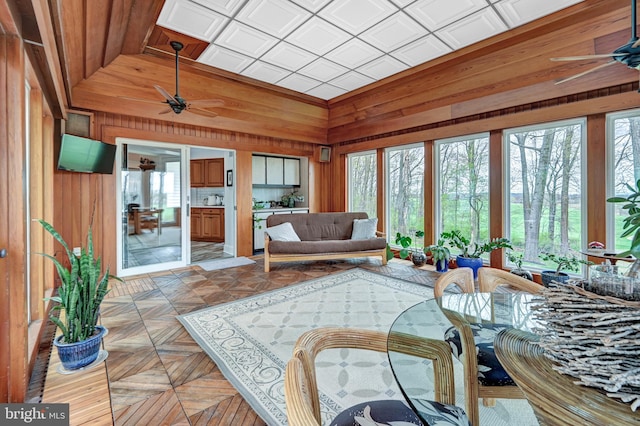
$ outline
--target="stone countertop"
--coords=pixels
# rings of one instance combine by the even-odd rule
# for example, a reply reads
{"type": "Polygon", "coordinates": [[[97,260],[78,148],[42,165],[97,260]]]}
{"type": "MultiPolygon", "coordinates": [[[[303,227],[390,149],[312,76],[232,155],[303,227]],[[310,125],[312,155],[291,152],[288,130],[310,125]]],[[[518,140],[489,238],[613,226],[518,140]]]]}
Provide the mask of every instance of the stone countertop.
{"type": "Polygon", "coordinates": [[[269,208],[253,209],[252,212],[255,213],[261,213],[259,212],[269,213],[283,211],[304,211],[304,210],[308,211],[310,209],[307,207],[295,207],[291,208],[287,207],[277,207],[275,208],[269,208]]]}

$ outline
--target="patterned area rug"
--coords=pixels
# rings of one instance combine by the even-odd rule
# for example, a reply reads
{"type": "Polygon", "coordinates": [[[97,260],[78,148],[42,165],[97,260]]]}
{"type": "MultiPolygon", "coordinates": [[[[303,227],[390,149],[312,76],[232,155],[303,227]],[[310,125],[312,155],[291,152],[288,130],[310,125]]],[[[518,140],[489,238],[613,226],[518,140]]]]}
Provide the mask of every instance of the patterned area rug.
{"type": "MultiPolygon", "coordinates": [[[[395,319],[402,311],[426,298],[434,297],[432,288],[359,269],[354,269],[241,300],[179,316],[177,317],[194,339],[211,357],[223,373],[268,425],[287,425],[283,383],[284,369],[298,336],[308,329],[326,326],[355,327],[387,331],[395,319]]],[[[358,350],[337,349],[322,352],[317,360],[323,424],[326,424],[342,410],[357,403],[379,399],[402,399],[402,395],[394,380],[386,355],[358,350]]],[[[485,411],[498,411],[488,425],[537,425],[526,401],[520,401],[517,406],[505,408],[500,402],[495,410],[481,407],[481,417],[485,411]],[[526,418],[521,417],[524,408],[526,418]]],[[[425,366],[417,361],[415,367],[424,370],[425,366]]],[[[459,383],[456,391],[461,392],[462,388],[459,383]]]]}

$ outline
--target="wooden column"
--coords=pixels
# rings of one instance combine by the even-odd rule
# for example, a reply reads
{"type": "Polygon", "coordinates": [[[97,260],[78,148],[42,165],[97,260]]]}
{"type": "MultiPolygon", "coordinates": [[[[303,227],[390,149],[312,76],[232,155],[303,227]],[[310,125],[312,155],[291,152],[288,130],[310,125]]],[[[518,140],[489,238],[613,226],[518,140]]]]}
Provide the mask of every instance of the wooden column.
{"type": "Polygon", "coordinates": [[[237,256],[253,256],[253,242],[252,237],[253,233],[252,196],[252,173],[248,172],[252,170],[252,153],[247,151],[236,151],[236,171],[234,184],[236,185],[236,216],[237,220],[236,231],[237,256]]]}
{"type": "MultiPolygon", "coordinates": [[[[376,187],[377,195],[376,207],[378,222],[378,230],[385,233],[388,233],[386,218],[385,199],[386,201],[386,166],[385,162],[384,149],[376,149],[376,163],[377,189],[376,187]]],[[[388,240],[391,238],[387,235],[388,240]]]]}
{"type": "Polygon", "coordinates": [[[604,243],[607,239],[606,230],[606,178],[607,172],[605,159],[607,158],[606,151],[606,118],[605,114],[588,115],[586,129],[587,133],[586,154],[586,168],[587,172],[586,177],[587,204],[585,221],[587,221],[587,242],[596,240],[604,243]]]}
{"type": "Polygon", "coordinates": [[[434,210],[434,163],[433,159],[434,143],[433,139],[424,142],[424,219],[424,245],[426,246],[437,242],[437,235],[435,235],[434,210]]]}
{"type": "Polygon", "coordinates": [[[0,402],[23,402],[28,384],[28,361],[27,295],[25,283],[26,235],[25,224],[24,167],[25,163],[24,142],[24,113],[25,95],[24,50],[23,43],[19,36],[0,36],[0,91],[4,94],[0,101],[0,218],[0,249],[6,249],[8,255],[0,261],[0,346],[4,347],[0,352],[0,402]]]}
{"type": "MultiPolygon", "coordinates": [[[[504,216],[504,197],[509,195],[504,193],[503,170],[503,130],[490,131],[489,146],[489,234],[490,238],[498,238],[504,236],[503,222],[504,216]]],[[[500,249],[491,252],[490,257],[490,266],[496,268],[503,268],[504,250],[500,249]]]]}

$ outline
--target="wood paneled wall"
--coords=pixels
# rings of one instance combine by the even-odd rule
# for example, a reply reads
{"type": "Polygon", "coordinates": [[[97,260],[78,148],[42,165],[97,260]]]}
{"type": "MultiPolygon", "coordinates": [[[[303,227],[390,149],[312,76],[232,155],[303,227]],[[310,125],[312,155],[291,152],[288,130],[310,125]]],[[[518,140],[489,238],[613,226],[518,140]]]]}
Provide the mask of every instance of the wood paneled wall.
{"type": "MultiPolygon", "coordinates": [[[[184,144],[195,146],[236,150],[236,194],[238,206],[237,215],[237,244],[239,256],[252,255],[252,214],[251,153],[257,152],[308,157],[311,177],[309,192],[310,210],[323,211],[326,205],[322,197],[325,191],[322,178],[328,177],[329,166],[316,160],[316,145],[302,142],[226,131],[131,116],[96,112],[93,119],[94,124],[92,137],[110,143],[115,143],[118,137],[142,140],[184,144]],[[319,175],[322,179],[315,179],[319,175]]],[[[115,209],[117,192],[115,175],[105,175],[85,174],[55,171],[55,195],[57,200],[55,217],[61,233],[76,247],[84,242],[91,218],[91,212],[95,203],[93,234],[97,252],[102,254],[105,264],[116,266],[116,237],[115,233],[117,216],[115,209]]]]}

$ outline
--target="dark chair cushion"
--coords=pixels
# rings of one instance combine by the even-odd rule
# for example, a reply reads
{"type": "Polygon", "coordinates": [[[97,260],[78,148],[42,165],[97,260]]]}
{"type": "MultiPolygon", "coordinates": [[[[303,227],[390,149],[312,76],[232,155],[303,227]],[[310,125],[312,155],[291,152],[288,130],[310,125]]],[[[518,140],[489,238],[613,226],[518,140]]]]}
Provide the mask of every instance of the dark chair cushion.
{"type": "MultiPolygon", "coordinates": [[[[501,324],[479,323],[470,324],[477,350],[478,375],[478,379],[481,384],[485,386],[504,386],[515,385],[515,383],[501,365],[494,352],[494,342],[495,336],[503,329],[513,328],[509,325],[501,324]]],[[[455,327],[451,327],[445,333],[445,341],[449,343],[456,358],[460,359],[462,349],[459,332],[455,327]]]]}
{"type": "MultiPolygon", "coordinates": [[[[366,407],[370,408],[369,416],[374,421],[380,424],[390,425],[396,422],[402,422],[421,426],[425,424],[419,418],[403,401],[397,400],[377,400],[358,404],[347,409],[340,413],[331,423],[332,426],[360,426],[354,417],[361,417],[368,418],[365,413],[366,407]]],[[[469,421],[464,411],[460,407],[446,405],[431,401],[420,400],[418,409],[426,421],[428,421],[427,425],[436,424],[443,425],[448,424],[460,426],[469,426],[469,421]]]]}

